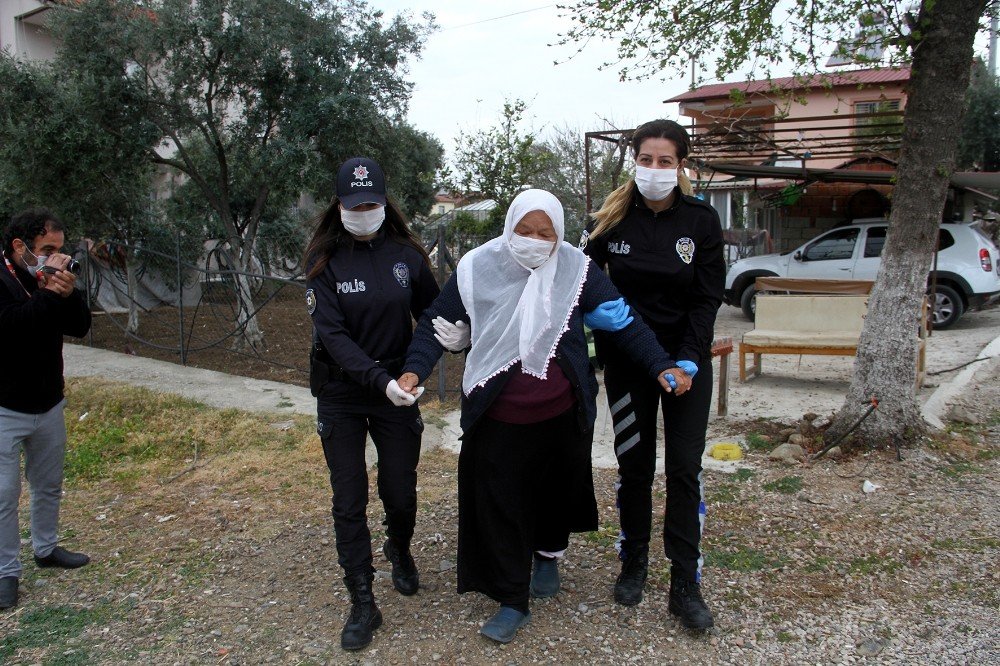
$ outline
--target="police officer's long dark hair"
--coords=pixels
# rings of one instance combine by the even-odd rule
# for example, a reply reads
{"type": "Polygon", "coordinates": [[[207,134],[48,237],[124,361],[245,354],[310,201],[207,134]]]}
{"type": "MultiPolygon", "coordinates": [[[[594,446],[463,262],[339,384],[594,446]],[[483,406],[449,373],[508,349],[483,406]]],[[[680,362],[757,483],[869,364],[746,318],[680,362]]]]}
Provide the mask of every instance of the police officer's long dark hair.
{"type": "MultiPolygon", "coordinates": [[[[305,266],[307,266],[307,278],[312,279],[321,274],[334,250],[340,245],[347,243],[354,239],[343,225],[339,199],[335,196],[332,202],[318,219],[318,226],[305,252],[305,266]]],[[[417,236],[411,231],[401,210],[392,200],[388,199],[385,206],[385,219],[380,230],[385,232],[388,237],[412,246],[419,251],[429,267],[431,262],[429,256],[417,236]]]]}

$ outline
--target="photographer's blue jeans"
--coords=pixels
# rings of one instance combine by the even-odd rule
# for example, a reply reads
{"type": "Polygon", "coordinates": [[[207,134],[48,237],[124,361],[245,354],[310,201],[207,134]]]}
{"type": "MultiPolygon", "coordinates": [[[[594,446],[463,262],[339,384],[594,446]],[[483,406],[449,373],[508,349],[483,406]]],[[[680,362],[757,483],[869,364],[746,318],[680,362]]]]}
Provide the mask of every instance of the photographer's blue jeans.
{"type": "Polygon", "coordinates": [[[57,544],[57,528],[62,487],[66,434],[63,400],[49,411],[41,414],[28,414],[0,408],[0,578],[12,576],[20,577],[22,567],[19,559],[20,537],[18,522],[18,506],[21,489],[20,472],[20,453],[23,448],[25,460],[25,473],[30,489],[31,536],[34,553],[40,557],[48,556],[57,544]]]}

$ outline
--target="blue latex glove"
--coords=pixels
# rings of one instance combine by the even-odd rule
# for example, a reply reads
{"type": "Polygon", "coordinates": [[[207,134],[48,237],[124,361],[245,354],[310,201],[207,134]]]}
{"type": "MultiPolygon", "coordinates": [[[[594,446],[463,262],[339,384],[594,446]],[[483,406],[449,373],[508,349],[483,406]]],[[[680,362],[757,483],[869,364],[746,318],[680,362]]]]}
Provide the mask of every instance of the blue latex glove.
{"type": "Polygon", "coordinates": [[[669,371],[662,374],[666,379],[671,388],[672,389],[676,390],[677,386],[676,381],[673,375],[669,371]]]}
{"type": "Polygon", "coordinates": [[[692,378],[697,374],[698,370],[697,364],[691,361],[685,360],[680,360],[676,362],[678,367],[680,368],[687,374],[692,378]]]}
{"type": "Polygon", "coordinates": [[[584,324],[591,329],[612,332],[619,331],[631,324],[634,318],[629,315],[629,306],[625,304],[624,298],[602,303],[592,311],[584,314],[584,324]]]}

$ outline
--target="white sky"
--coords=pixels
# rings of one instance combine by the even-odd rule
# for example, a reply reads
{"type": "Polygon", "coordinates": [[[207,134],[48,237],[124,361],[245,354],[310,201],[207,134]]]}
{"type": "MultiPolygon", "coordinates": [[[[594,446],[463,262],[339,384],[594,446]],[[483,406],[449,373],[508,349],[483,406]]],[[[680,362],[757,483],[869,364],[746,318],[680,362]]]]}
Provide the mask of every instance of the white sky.
{"type": "Polygon", "coordinates": [[[473,25],[466,24],[546,6],[545,0],[510,0],[500,3],[459,0],[371,0],[371,5],[392,15],[408,9],[416,16],[425,10],[435,14],[439,30],[430,36],[421,60],[412,63],[409,79],[416,84],[408,116],[413,125],[438,137],[450,154],[454,150],[455,138],[460,131],[473,131],[496,123],[505,99],[521,98],[530,105],[526,114],[530,127],[543,133],[550,128],[568,126],[584,131],[603,128],[600,118],[608,118],[625,128],[656,117],[677,118],[677,104],[665,105],[661,101],[687,90],[691,72],[673,81],[618,82],[617,68],[599,71],[599,65],[615,56],[613,43],[592,43],[583,53],[563,64],[554,65],[552,61],[568,59],[574,48],[552,46],[570,23],[560,18],[555,6],[473,25]]]}

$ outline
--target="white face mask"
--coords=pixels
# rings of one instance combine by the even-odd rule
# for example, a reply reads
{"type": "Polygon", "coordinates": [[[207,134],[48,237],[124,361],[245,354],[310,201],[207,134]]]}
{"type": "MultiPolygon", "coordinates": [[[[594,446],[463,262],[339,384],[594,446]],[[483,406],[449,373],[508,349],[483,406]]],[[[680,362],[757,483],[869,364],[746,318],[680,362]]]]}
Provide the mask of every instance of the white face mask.
{"type": "Polygon", "coordinates": [[[379,230],[383,223],[385,218],[385,209],[383,205],[366,211],[355,211],[341,208],[341,218],[345,228],[351,234],[355,236],[367,236],[372,234],[379,230]]]}
{"type": "Polygon", "coordinates": [[[660,201],[667,198],[676,186],[678,181],[678,173],[677,168],[653,169],[637,165],[636,170],[635,181],[641,195],[651,201],[660,201]]]}
{"type": "Polygon", "coordinates": [[[28,272],[37,277],[38,273],[45,264],[48,255],[36,255],[29,250],[28,250],[26,245],[24,254],[22,254],[22,260],[28,272]],[[35,262],[33,265],[28,263],[28,255],[34,258],[35,262]]]}
{"type": "Polygon", "coordinates": [[[517,262],[526,268],[533,270],[538,268],[549,259],[555,247],[555,242],[542,240],[519,235],[513,232],[509,240],[510,249],[517,262]]]}

